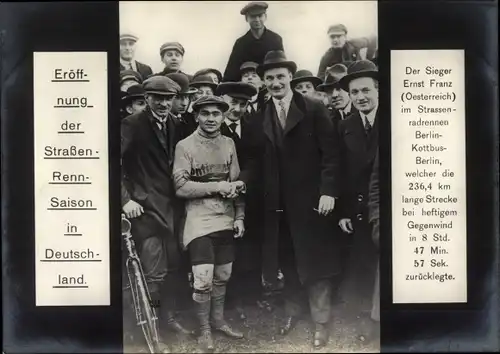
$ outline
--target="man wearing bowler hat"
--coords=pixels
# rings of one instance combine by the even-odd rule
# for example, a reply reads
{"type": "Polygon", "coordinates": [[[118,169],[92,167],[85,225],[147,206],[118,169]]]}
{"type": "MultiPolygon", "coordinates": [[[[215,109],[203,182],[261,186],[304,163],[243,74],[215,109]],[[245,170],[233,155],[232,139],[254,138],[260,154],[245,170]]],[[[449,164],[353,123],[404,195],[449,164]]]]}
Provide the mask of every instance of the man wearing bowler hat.
{"type": "Polygon", "coordinates": [[[192,76],[187,74],[182,71],[182,65],[184,58],[185,53],[185,49],[181,43],[177,42],[166,42],[161,46],[159,51],[161,60],[164,65],[164,69],[157,75],[165,75],[178,72],[183,73],[188,76],[189,80],[191,80],[192,76]]]}
{"type": "Polygon", "coordinates": [[[138,37],[132,34],[126,33],[120,35],[120,70],[132,70],[139,73],[141,77],[145,79],[151,75],[152,75],[152,71],[151,67],[138,61],[134,59],[137,40],[138,42],[138,37]]]}
{"type": "Polygon", "coordinates": [[[193,296],[200,328],[198,342],[202,352],[212,352],[214,348],[211,327],[234,339],[243,339],[243,334],[230,326],[223,317],[227,283],[231,277],[234,254],[234,238],[243,237],[245,212],[243,199],[241,195],[246,185],[238,179],[240,172],[235,145],[232,139],[220,134],[220,130],[224,117],[224,113],[230,107],[222,98],[214,96],[205,96],[194,102],[193,107],[198,123],[198,129],[187,138],[179,142],[176,148],[173,175],[177,197],[185,199],[186,218],[182,235],[183,247],[188,250],[191,261],[193,277],[193,296]]]}
{"type": "Polygon", "coordinates": [[[375,274],[376,264],[376,254],[371,237],[371,227],[368,216],[368,198],[369,182],[373,169],[373,164],[378,148],[378,71],[376,65],[367,59],[352,63],[348,68],[347,75],[340,80],[341,87],[348,92],[352,103],[357,111],[339,122],[339,135],[341,147],[341,162],[343,185],[342,191],[339,201],[339,212],[340,218],[339,225],[343,232],[350,235],[350,243],[343,253],[350,258],[347,262],[346,274],[344,280],[348,282],[346,288],[356,285],[351,283],[364,279],[365,284],[371,282],[375,274]]]}
{"type": "Polygon", "coordinates": [[[339,272],[337,249],[332,231],[334,220],[332,214],[339,194],[340,182],[338,176],[338,148],[333,125],[326,108],[322,103],[293,91],[290,83],[297,68],[295,62],[287,60],[284,51],[270,51],[258,69],[272,98],[263,105],[260,118],[265,139],[263,148],[262,171],[264,194],[264,214],[263,276],[266,283],[276,283],[279,269],[283,272],[286,319],[281,329],[281,334],[287,334],[295,325],[302,311],[302,289],[306,290],[311,315],[315,325],[313,346],[318,348],[327,344],[329,335],[330,303],[332,288],[330,279],[339,272]]]}
{"type": "Polygon", "coordinates": [[[123,118],[130,115],[141,112],[146,108],[146,103],[144,97],[144,90],[142,84],[135,84],[137,85],[130,86],[127,90],[126,95],[122,99],[122,109],[124,114],[123,118]]]}
{"type": "Polygon", "coordinates": [[[260,64],[268,51],[277,50],[284,50],[282,37],[276,33],[266,28],[265,23],[267,19],[267,12],[268,4],[264,2],[249,2],[239,13],[244,16],[250,28],[246,34],[236,40],[232,49],[223,77],[223,81],[239,81],[240,77],[239,69],[244,62],[251,61],[260,64]]]}
{"type": "Polygon", "coordinates": [[[259,174],[260,142],[257,135],[258,127],[254,118],[248,114],[246,109],[252,97],[257,95],[257,90],[253,85],[240,82],[229,82],[219,84],[216,91],[216,95],[221,96],[230,107],[225,113],[225,119],[221,127],[222,134],[234,140],[241,172],[239,179],[246,183],[245,206],[245,222],[246,236],[236,243],[236,258],[233,269],[235,276],[230,284],[229,293],[238,311],[243,315],[242,306],[245,295],[254,294],[256,289],[260,289],[261,272],[260,249],[261,228],[262,221],[259,212],[261,206],[260,193],[261,184],[257,180],[259,174]]]}
{"type": "Polygon", "coordinates": [[[349,39],[348,41],[347,36],[348,30],[344,24],[334,24],[328,28],[327,32],[331,46],[321,58],[318,71],[318,75],[322,80],[325,79],[327,68],[339,63],[346,62],[351,62],[363,59],[361,53],[361,49],[367,48],[367,55],[371,56],[373,51],[376,46],[376,37],[365,38],[365,37],[349,39]]]}
{"type": "Polygon", "coordinates": [[[347,75],[347,67],[342,64],[336,64],[329,69],[325,80],[317,89],[326,93],[330,99],[331,113],[332,119],[337,127],[339,121],[343,120],[356,111],[352,104],[348,93],[341,87],[340,82],[341,78],[347,75]]]}
{"type": "Polygon", "coordinates": [[[173,185],[172,172],[174,158],[175,124],[168,118],[174,97],[180,90],[180,86],[165,76],[152,76],[143,83],[147,108],[142,112],[134,114],[122,120],[121,138],[122,174],[122,210],[131,221],[132,231],[153,302],[160,304],[160,329],[164,323],[167,329],[184,334],[192,333],[180,325],[174,316],[177,285],[181,278],[179,272],[180,268],[181,250],[175,231],[179,205],[173,185]]]}
{"type": "Polygon", "coordinates": [[[310,98],[315,97],[315,94],[317,86],[322,83],[321,79],[313,75],[311,71],[305,70],[298,70],[295,74],[291,82],[292,89],[297,92],[301,93],[303,95],[308,95],[310,98]]]}
{"type": "Polygon", "coordinates": [[[177,132],[178,132],[177,139],[179,141],[185,138],[194,132],[197,126],[193,114],[188,111],[193,96],[197,91],[196,89],[189,86],[189,80],[186,74],[180,73],[173,73],[165,75],[179,85],[181,89],[174,99],[171,112],[171,116],[176,124],[177,132]]]}

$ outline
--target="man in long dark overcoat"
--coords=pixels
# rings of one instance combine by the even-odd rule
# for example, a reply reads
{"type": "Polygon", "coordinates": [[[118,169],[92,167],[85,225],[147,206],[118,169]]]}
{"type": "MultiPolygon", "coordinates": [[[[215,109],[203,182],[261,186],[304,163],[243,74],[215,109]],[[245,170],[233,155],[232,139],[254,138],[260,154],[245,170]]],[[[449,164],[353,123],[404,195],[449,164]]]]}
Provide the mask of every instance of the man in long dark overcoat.
{"type": "Polygon", "coordinates": [[[376,251],[371,238],[371,227],[368,216],[368,202],[369,182],[373,169],[373,165],[378,148],[378,70],[375,64],[368,60],[363,60],[352,63],[348,68],[348,74],[341,79],[340,84],[349,94],[352,104],[357,111],[339,122],[339,129],[342,178],[342,192],[338,203],[339,226],[351,240],[342,253],[349,257],[346,268],[346,274],[344,280],[348,289],[352,286],[357,293],[370,294],[372,289],[370,283],[375,275],[376,263],[376,251]]]}
{"type": "Polygon", "coordinates": [[[277,282],[277,275],[280,269],[283,273],[285,286],[284,293],[287,318],[280,332],[286,335],[294,326],[301,311],[299,296],[304,287],[307,291],[312,318],[315,323],[314,347],[325,346],[328,340],[327,326],[330,316],[330,301],[332,289],[329,279],[339,272],[337,250],[332,230],[334,229],[332,213],[338,193],[338,151],[332,122],[324,105],[320,102],[293,92],[291,88],[291,81],[297,67],[295,63],[287,60],[283,51],[272,51],[267,54],[259,71],[272,97],[262,106],[260,118],[265,139],[262,160],[265,218],[263,256],[263,277],[266,282],[277,282]]]}
{"type": "Polygon", "coordinates": [[[152,302],[160,305],[160,316],[168,329],[185,334],[191,334],[175,318],[175,290],[180,279],[181,251],[180,244],[176,235],[178,209],[180,205],[176,197],[172,177],[172,172],[176,139],[174,122],[168,118],[174,97],[180,90],[180,86],[170,79],[162,76],[153,76],[144,82],[145,99],[148,106],[144,111],[130,116],[122,120],[121,135],[122,177],[122,210],[131,221],[132,233],[146,278],[152,302]]]}
{"type": "Polygon", "coordinates": [[[267,18],[267,12],[268,4],[264,2],[251,2],[244,7],[240,12],[244,16],[250,27],[249,31],[245,34],[237,39],[234,44],[223,76],[223,81],[240,81],[240,69],[241,65],[246,62],[254,62],[261,64],[267,52],[275,50],[284,50],[282,37],[278,34],[272,31],[265,26],[267,18]]]}

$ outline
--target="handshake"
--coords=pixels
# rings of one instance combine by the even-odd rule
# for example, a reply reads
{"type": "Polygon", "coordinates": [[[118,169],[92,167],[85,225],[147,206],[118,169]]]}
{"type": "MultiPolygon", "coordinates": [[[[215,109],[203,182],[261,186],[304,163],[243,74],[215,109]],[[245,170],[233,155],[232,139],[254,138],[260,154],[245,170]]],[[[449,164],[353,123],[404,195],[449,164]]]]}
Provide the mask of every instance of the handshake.
{"type": "Polygon", "coordinates": [[[218,192],[223,198],[232,199],[237,198],[240,194],[244,194],[246,190],[246,186],[244,182],[240,181],[231,182],[223,181],[219,183],[218,188],[218,192]]]}

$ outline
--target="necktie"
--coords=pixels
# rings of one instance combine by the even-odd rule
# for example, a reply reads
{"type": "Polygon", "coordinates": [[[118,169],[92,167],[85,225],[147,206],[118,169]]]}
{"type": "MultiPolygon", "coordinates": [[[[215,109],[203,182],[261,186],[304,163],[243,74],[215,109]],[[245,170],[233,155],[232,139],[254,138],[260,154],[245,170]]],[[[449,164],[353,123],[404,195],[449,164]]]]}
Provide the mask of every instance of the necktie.
{"type": "Polygon", "coordinates": [[[282,99],[279,103],[281,110],[280,108],[279,118],[282,128],[285,129],[286,121],[286,116],[285,103],[282,99]]]}
{"type": "Polygon", "coordinates": [[[235,135],[239,137],[239,136],[236,130],[237,126],[237,123],[234,123],[234,122],[230,124],[229,127],[233,134],[234,135],[235,135]]]}
{"type": "Polygon", "coordinates": [[[364,119],[365,117],[365,131],[367,135],[369,135],[372,129],[372,126],[369,121],[367,117],[365,115],[364,119]]]}

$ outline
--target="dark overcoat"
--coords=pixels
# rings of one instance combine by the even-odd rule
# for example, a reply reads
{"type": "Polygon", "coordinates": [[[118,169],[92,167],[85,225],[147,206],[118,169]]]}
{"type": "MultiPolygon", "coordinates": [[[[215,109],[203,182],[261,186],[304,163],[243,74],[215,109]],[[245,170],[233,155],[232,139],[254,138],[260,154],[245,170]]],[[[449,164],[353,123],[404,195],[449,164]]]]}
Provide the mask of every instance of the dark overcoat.
{"type": "Polygon", "coordinates": [[[283,208],[288,220],[290,233],[294,248],[296,265],[300,280],[304,283],[332,276],[339,272],[338,246],[333,232],[335,225],[333,216],[322,216],[312,209],[317,209],[321,195],[337,197],[339,193],[339,158],[337,140],[334,133],[334,128],[327,109],[321,102],[294,93],[282,139],[278,141],[273,133],[278,120],[273,100],[269,99],[262,107],[261,116],[262,131],[265,136],[262,160],[262,179],[264,195],[265,224],[263,252],[263,274],[266,281],[275,283],[279,263],[278,259],[280,210],[283,208]]]}
{"type": "Polygon", "coordinates": [[[245,233],[244,237],[236,241],[236,259],[233,268],[234,272],[256,270],[261,267],[261,260],[262,224],[263,214],[262,209],[263,201],[262,184],[260,179],[261,173],[262,139],[263,135],[259,133],[259,126],[255,115],[245,114],[241,120],[241,137],[231,131],[224,121],[221,127],[221,133],[226,136],[232,138],[235,144],[238,160],[241,172],[239,179],[246,183],[245,206],[245,233]]]}
{"type": "Polygon", "coordinates": [[[254,37],[250,30],[244,35],[238,38],[234,43],[223,77],[223,81],[240,81],[241,79],[240,66],[245,62],[251,61],[261,65],[268,51],[284,50],[282,37],[276,33],[266,28],[262,36],[258,39],[254,37]]]}
{"type": "MultiPolygon", "coordinates": [[[[151,67],[138,61],[136,61],[137,71],[141,76],[143,80],[144,80],[153,74],[151,67]]],[[[120,70],[125,70],[125,68],[124,66],[120,64],[120,70]]]]}
{"type": "Polygon", "coordinates": [[[355,112],[346,119],[339,122],[340,147],[342,178],[342,191],[339,203],[339,212],[341,217],[349,218],[356,223],[360,222],[367,223],[367,211],[368,191],[370,178],[373,168],[373,164],[378,147],[378,112],[371,132],[369,136],[366,135],[362,119],[359,112],[355,112]]]}
{"type": "Polygon", "coordinates": [[[370,224],[374,225],[373,226],[372,231],[372,239],[374,243],[378,248],[379,244],[379,220],[380,200],[379,177],[379,155],[378,151],[377,151],[370,180],[369,187],[369,192],[368,205],[369,211],[368,215],[370,224]]]}
{"type": "Polygon", "coordinates": [[[181,212],[182,205],[176,197],[172,179],[172,171],[174,156],[174,149],[176,141],[175,125],[171,119],[167,121],[168,138],[164,137],[149,109],[130,116],[122,120],[121,138],[122,168],[122,205],[131,199],[143,206],[144,212],[141,216],[131,219],[133,237],[139,243],[148,237],[159,236],[165,241],[167,254],[168,270],[178,269],[180,260],[180,245],[178,241],[176,228],[181,212]]]}

